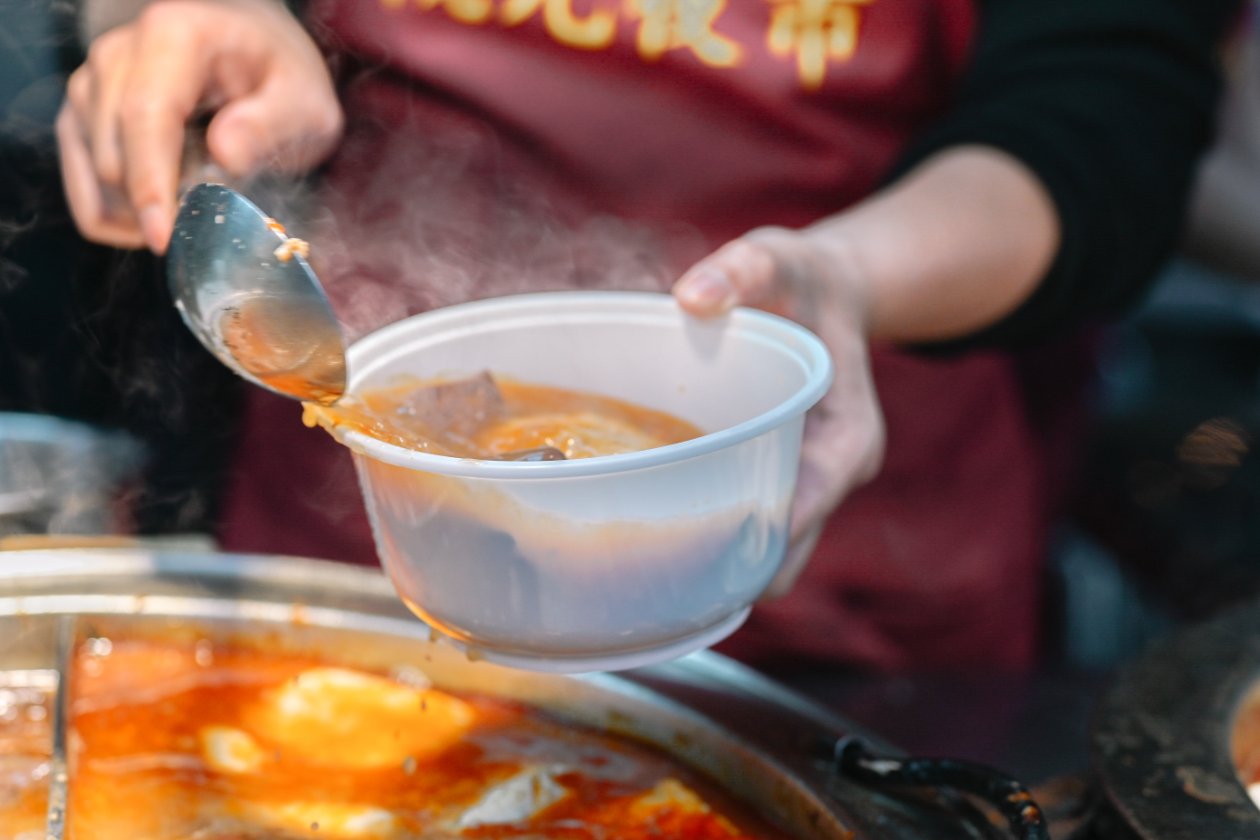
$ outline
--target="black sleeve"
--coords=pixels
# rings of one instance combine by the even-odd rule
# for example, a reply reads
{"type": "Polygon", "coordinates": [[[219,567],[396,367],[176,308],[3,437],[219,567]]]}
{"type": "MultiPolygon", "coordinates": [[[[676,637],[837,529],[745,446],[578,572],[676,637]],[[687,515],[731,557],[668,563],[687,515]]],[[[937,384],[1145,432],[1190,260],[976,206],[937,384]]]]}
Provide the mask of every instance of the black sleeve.
{"type": "Polygon", "coordinates": [[[937,348],[1034,343],[1096,316],[1114,315],[1136,299],[1177,244],[1195,164],[1211,137],[1220,82],[1216,64],[1216,47],[1243,4],[1230,0],[981,0],[979,29],[973,57],[953,109],[914,143],[896,167],[895,176],[944,148],[961,144],[982,144],[1002,149],[1023,162],[1041,179],[1055,203],[1061,224],[1061,246],[1051,268],[1031,298],[1004,320],[968,338],[937,348]]]}

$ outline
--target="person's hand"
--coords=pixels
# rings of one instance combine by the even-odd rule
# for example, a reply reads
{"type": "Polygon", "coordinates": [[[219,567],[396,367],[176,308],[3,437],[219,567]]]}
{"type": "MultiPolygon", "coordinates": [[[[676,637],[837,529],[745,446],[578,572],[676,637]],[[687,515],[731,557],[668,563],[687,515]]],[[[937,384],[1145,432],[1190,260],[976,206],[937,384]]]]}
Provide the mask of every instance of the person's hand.
{"type": "Polygon", "coordinates": [[[874,476],[882,461],[885,429],[870,371],[865,326],[867,306],[864,282],[859,267],[828,239],[808,232],[764,227],[731,242],[696,264],[675,284],[673,292],[680,305],[691,314],[706,318],[719,315],[739,304],[761,308],[789,317],[814,331],[829,347],[836,371],[834,385],[807,417],[791,525],[791,538],[787,559],[765,594],[768,598],[786,593],[801,572],[820,535],[827,516],[851,490],[874,476]]]}
{"type": "Polygon", "coordinates": [[[343,119],[325,62],[309,36],[278,0],[153,0],[135,20],[101,34],[91,44],[86,62],[71,75],[56,127],[65,190],[74,220],[85,238],[114,246],[165,251],[174,220],[190,121],[211,113],[204,141],[211,162],[232,178],[244,179],[264,168],[288,172],[301,172],[324,160],[340,137],[343,119]]]}

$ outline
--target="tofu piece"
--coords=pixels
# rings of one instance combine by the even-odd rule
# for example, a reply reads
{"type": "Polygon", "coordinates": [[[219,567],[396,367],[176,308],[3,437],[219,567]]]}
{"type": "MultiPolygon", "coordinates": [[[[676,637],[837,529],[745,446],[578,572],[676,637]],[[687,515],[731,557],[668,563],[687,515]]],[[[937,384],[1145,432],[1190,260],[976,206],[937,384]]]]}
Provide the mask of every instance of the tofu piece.
{"type": "Polygon", "coordinates": [[[243,815],[251,822],[282,831],[288,836],[299,838],[321,838],[337,840],[353,840],[392,837],[399,831],[399,822],[396,816],[388,810],[368,805],[336,803],[293,802],[281,804],[253,803],[246,807],[243,815]]]}
{"type": "Polygon", "coordinates": [[[218,772],[231,775],[253,773],[260,769],[266,758],[264,750],[250,734],[237,728],[225,726],[211,726],[202,728],[199,734],[203,757],[209,767],[218,772]]]}
{"type": "Polygon", "coordinates": [[[45,837],[46,821],[46,798],[45,781],[48,770],[46,757],[33,755],[0,755],[0,837],[11,837],[17,839],[41,840],[45,837]]]}
{"type": "Polygon", "coordinates": [[[478,801],[462,814],[455,822],[455,828],[461,830],[490,825],[505,825],[530,820],[549,807],[569,796],[571,792],[554,778],[565,768],[536,766],[527,768],[486,790],[478,801]]]}
{"type": "Polygon", "coordinates": [[[244,711],[245,727],[268,746],[316,765],[360,770],[402,765],[406,760],[421,761],[436,756],[460,740],[475,721],[475,710],[463,700],[435,689],[421,689],[368,673],[339,668],[317,668],[306,671],[264,696],[261,702],[244,711]]]}
{"type": "Polygon", "coordinates": [[[738,829],[720,814],[713,813],[709,805],[694,791],[676,779],[666,778],[661,781],[651,790],[639,796],[629,806],[629,816],[636,822],[667,822],[670,818],[707,816],[716,824],[717,828],[732,837],[740,836],[738,829]]]}
{"type": "Polygon", "coordinates": [[[665,809],[673,809],[685,814],[708,813],[710,809],[700,796],[680,782],[670,777],[661,781],[650,791],[639,796],[630,807],[635,816],[647,816],[654,812],[665,809]]]}

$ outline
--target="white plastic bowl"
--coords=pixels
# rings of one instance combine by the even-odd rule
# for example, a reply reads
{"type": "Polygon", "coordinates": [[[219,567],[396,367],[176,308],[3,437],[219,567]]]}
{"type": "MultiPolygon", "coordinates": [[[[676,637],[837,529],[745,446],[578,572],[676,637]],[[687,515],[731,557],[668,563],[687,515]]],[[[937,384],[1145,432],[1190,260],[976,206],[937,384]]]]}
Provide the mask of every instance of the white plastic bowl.
{"type": "Polygon", "coordinates": [[[749,309],[705,322],[686,316],[667,294],[568,291],[497,298],[437,310],[392,324],[349,348],[350,392],[390,385],[398,377],[460,376],[486,370],[525,382],[596,392],[674,414],[706,430],[698,439],[645,451],[580,460],[526,463],[453,458],[409,450],[339,427],[336,436],[353,450],[381,561],[404,600],[432,626],[475,655],[506,665],[557,672],[622,669],[668,659],[715,643],[737,629],[782,562],[805,413],[825,392],[833,375],[829,354],[820,339],[792,321],[749,309]]]}

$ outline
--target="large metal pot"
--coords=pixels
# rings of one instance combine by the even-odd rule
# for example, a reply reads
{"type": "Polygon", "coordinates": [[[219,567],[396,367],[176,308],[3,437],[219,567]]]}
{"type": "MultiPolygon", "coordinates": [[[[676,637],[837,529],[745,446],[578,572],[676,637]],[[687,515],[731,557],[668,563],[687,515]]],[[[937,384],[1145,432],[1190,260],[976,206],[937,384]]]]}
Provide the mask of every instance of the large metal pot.
{"type": "Polygon", "coordinates": [[[76,623],[81,634],[157,633],[195,626],[209,633],[227,632],[291,650],[310,650],[363,667],[414,666],[446,688],[484,692],[524,700],[580,723],[631,736],[662,749],[706,775],[797,836],[817,840],[861,838],[988,838],[996,831],[965,799],[945,792],[888,793],[838,776],[831,748],[859,736],[864,744],[886,750],[879,740],[725,658],[707,652],[635,671],[574,677],[517,671],[468,659],[445,643],[431,641],[427,628],[404,609],[385,577],[367,570],[320,561],[273,557],[129,550],[0,552],[0,676],[22,674],[56,680],[59,630],[76,623]]]}
{"type": "Polygon", "coordinates": [[[1246,840],[1260,837],[1260,810],[1252,803],[1239,773],[1237,759],[1257,750],[1260,737],[1255,718],[1240,713],[1253,709],[1260,686],[1260,603],[1247,603],[1205,623],[1176,633],[1159,643],[1120,674],[1097,711],[1092,740],[1095,770],[1105,797],[1096,836],[1150,840],[1246,840]]]}

